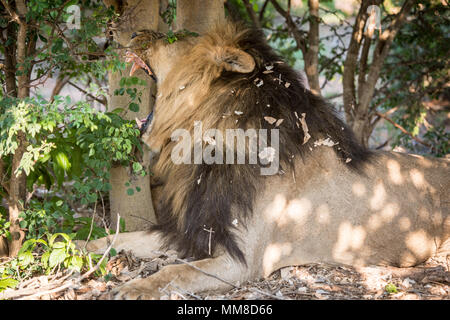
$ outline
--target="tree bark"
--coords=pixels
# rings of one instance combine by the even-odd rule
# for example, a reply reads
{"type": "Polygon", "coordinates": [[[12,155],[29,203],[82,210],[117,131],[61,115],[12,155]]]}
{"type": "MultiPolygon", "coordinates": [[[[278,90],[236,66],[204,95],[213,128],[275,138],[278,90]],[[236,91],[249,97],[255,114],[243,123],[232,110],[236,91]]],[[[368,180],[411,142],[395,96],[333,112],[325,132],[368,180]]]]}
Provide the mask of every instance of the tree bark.
{"type": "MultiPolygon", "coordinates": [[[[149,176],[143,177],[137,177],[133,175],[130,169],[120,166],[114,166],[110,172],[110,181],[112,188],[110,192],[111,225],[115,227],[118,212],[125,221],[126,231],[144,230],[147,223],[156,221],[152,200],[149,176]],[[133,195],[126,194],[129,187],[135,191],[133,195]],[[140,188],[140,192],[136,192],[136,187],[140,188]],[[124,185],[129,182],[129,186],[124,185]]],[[[120,15],[119,23],[114,26],[114,38],[123,48],[130,42],[132,33],[141,30],[157,30],[160,23],[159,15],[160,1],[156,0],[143,1],[139,0],[121,1],[105,1],[106,6],[113,5],[115,9],[120,15]]],[[[123,74],[109,72],[109,92],[108,107],[110,111],[119,108],[127,109],[123,117],[130,120],[146,118],[153,106],[152,92],[156,89],[154,83],[141,69],[133,75],[147,81],[147,86],[137,88],[142,93],[139,111],[135,112],[128,110],[128,106],[131,101],[127,95],[119,96],[114,95],[114,91],[120,88],[120,78],[129,76],[130,66],[129,64],[123,74]]],[[[119,50],[119,55],[124,61],[125,50],[119,50]]]]}
{"type": "MultiPolygon", "coordinates": [[[[18,146],[14,153],[12,161],[12,169],[9,190],[9,215],[11,239],[8,245],[10,257],[16,257],[22,245],[25,235],[24,231],[20,229],[20,220],[19,215],[23,208],[24,199],[23,194],[25,190],[26,180],[26,175],[22,172],[18,174],[17,170],[26,148],[27,143],[25,133],[20,130],[17,135],[18,146]]],[[[30,70],[26,70],[24,64],[27,54],[27,38],[28,26],[25,20],[27,9],[24,1],[16,1],[16,8],[18,16],[18,20],[19,26],[17,38],[17,54],[16,58],[18,66],[19,75],[17,77],[17,96],[20,100],[29,97],[29,74],[30,70]]]]}
{"type": "Polygon", "coordinates": [[[270,0],[276,11],[283,16],[290,32],[296,42],[297,49],[301,50],[304,58],[305,67],[305,71],[310,89],[314,93],[321,96],[321,92],[319,80],[319,68],[318,64],[319,44],[319,25],[320,21],[319,12],[319,0],[308,0],[310,19],[309,30],[307,38],[306,40],[304,34],[298,27],[296,23],[292,18],[289,11],[284,10],[276,0],[270,0]]]}
{"type": "Polygon", "coordinates": [[[373,97],[378,79],[384,62],[388,54],[393,41],[399,29],[405,21],[407,16],[414,4],[414,0],[405,0],[401,9],[386,30],[382,31],[376,44],[371,64],[368,67],[368,56],[371,40],[368,36],[364,37],[364,27],[368,17],[367,8],[373,4],[377,5],[381,3],[379,0],[375,1],[363,0],[354,24],[352,36],[344,65],[343,84],[343,90],[344,108],[347,122],[354,132],[359,142],[368,147],[368,141],[372,131],[371,120],[375,113],[370,110],[370,103],[373,97]],[[358,59],[360,68],[358,78],[358,86],[356,91],[355,82],[358,59]],[[364,43],[360,58],[359,52],[364,38],[364,43]]]}
{"type": "Polygon", "coordinates": [[[319,14],[319,0],[308,0],[309,11],[310,15],[309,22],[308,43],[308,47],[305,56],[305,71],[307,75],[308,80],[311,92],[317,95],[321,95],[320,85],[319,80],[319,70],[318,72],[319,64],[319,25],[320,21],[319,14]]]}
{"type": "Polygon", "coordinates": [[[213,25],[221,23],[225,20],[224,0],[178,0],[176,12],[177,12],[176,25],[176,30],[186,29],[200,34],[208,31],[213,25]]]}

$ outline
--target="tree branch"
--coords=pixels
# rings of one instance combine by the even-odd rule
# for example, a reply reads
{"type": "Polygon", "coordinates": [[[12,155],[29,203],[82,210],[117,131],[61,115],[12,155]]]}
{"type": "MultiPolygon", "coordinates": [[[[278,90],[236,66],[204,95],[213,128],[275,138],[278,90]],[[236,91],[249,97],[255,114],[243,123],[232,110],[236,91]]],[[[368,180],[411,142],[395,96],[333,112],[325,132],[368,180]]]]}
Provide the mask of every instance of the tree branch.
{"type": "Polygon", "coordinates": [[[361,90],[363,93],[359,102],[358,101],[359,107],[363,112],[367,112],[374,92],[376,83],[379,77],[380,72],[385,59],[389,51],[393,41],[398,31],[401,27],[414,4],[414,0],[405,0],[405,1],[400,11],[394,19],[391,24],[380,36],[377,44],[375,48],[372,63],[367,78],[361,90]]]}
{"type": "Polygon", "coordinates": [[[259,29],[261,28],[261,26],[260,22],[256,16],[255,12],[252,7],[252,6],[249,1],[250,0],[243,0],[244,4],[245,7],[247,12],[255,27],[259,29]]]}
{"type": "Polygon", "coordinates": [[[298,29],[296,24],[288,12],[283,9],[276,0],[270,0],[272,4],[278,13],[285,18],[288,28],[295,40],[297,45],[297,48],[301,50],[305,57],[307,49],[307,45],[302,32],[298,29]]]}
{"type": "Polygon", "coordinates": [[[405,134],[409,136],[416,141],[421,144],[430,148],[434,148],[433,147],[419,138],[415,136],[400,125],[395,122],[384,114],[379,112],[374,113],[381,118],[382,118],[387,121],[400,130],[405,134]]]}

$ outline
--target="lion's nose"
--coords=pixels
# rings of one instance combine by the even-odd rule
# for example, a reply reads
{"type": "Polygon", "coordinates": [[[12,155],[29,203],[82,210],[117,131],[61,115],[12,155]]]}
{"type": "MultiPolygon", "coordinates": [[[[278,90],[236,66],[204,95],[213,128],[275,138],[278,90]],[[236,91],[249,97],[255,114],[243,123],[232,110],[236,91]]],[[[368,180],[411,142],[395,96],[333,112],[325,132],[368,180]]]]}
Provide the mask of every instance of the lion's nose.
{"type": "Polygon", "coordinates": [[[137,35],[136,31],[135,33],[134,31],[131,36],[131,39],[134,39],[137,35]]]}

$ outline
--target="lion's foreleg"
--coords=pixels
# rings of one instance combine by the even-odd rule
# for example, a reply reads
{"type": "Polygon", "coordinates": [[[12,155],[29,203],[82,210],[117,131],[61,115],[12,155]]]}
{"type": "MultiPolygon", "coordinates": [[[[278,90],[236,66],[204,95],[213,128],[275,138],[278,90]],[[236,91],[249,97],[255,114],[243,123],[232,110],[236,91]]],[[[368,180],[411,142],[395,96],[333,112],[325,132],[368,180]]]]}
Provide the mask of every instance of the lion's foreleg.
{"type": "Polygon", "coordinates": [[[183,295],[189,295],[189,293],[195,293],[207,291],[231,289],[235,285],[248,279],[250,275],[243,264],[225,255],[216,258],[206,259],[193,262],[189,265],[185,264],[169,265],[149,277],[142,279],[135,279],[116,289],[114,299],[158,299],[163,295],[173,292],[177,292],[183,295]]]}
{"type": "MultiPolygon", "coordinates": [[[[160,251],[163,244],[160,236],[157,232],[138,231],[134,232],[119,233],[112,247],[118,252],[122,250],[131,250],[135,256],[142,258],[151,258],[159,255],[153,252],[156,251],[160,251]]],[[[114,234],[106,237],[88,242],[86,246],[86,251],[102,254],[108,247],[114,238],[114,234]]],[[[83,248],[86,242],[82,241],[78,241],[77,244],[79,248],[83,248]]]]}

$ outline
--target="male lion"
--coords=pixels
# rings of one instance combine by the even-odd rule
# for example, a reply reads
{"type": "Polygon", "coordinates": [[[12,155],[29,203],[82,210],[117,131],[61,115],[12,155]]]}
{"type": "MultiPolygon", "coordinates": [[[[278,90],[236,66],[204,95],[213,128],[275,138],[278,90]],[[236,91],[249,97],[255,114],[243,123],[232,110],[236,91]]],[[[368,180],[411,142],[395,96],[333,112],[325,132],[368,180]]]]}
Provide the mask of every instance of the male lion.
{"type": "MultiPolygon", "coordinates": [[[[138,256],[153,256],[153,251],[169,247],[177,250],[182,257],[194,257],[193,267],[185,264],[169,265],[147,278],[131,281],[116,290],[116,298],[135,299],[148,299],[161,297],[159,289],[171,284],[191,292],[225,289],[231,286],[218,278],[234,284],[265,276],[282,267],[319,262],[365,265],[374,264],[406,267],[418,264],[449,247],[450,224],[449,199],[450,176],[447,161],[397,153],[368,151],[355,141],[353,134],[324,101],[307,90],[296,72],[290,67],[267,45],[261,32],[227,23],[200,37],[186,34],[170,45],[162,35],[152,32],[139,32],[131,42],[135,62],[149,67],[158,80],[158,90],[153,121],[142,136],[143,140],[158,157],[151,170],[162,183],[155,200],[158,222],[151,231],[119,234],[115,248],[131,250],[138,256]],[[194,133],[194,121],[201,121],[204,129],[279,129],[279,149],[280,169],[276,175],[260,175],[261,164],[174,164],[170,156],[178,142],[171,140],[172,133],[180,127],[194,133]]],[[[88,249],[94,251],[106,248],[105,238],[88,243],[88,249]]]]}

